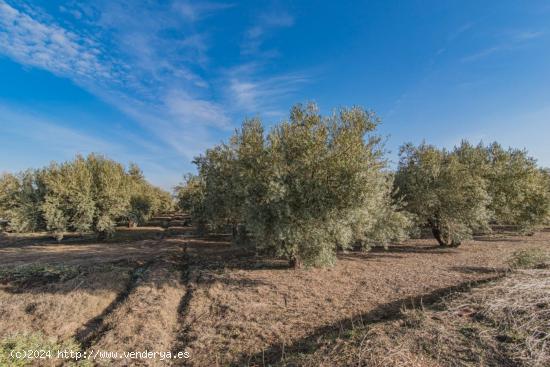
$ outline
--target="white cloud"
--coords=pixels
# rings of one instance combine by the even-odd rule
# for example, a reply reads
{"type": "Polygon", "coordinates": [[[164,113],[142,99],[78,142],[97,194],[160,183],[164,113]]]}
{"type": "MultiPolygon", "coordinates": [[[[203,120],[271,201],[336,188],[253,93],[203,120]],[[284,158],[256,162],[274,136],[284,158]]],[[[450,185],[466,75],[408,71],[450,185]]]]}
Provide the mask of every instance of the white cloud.
{"type": "Polygon", "coordinates": [[[273,111],[274,107],[280,101],[298,90],[303,84],[308,82],[309,78],[305,74],[295,73],[290,73],[264,78],[259,71],[260,66],[256,64],[246,64],[228,71],[226,76],[227,89],[226,94],[229,101],[229,104],[250,113],[257,114],[271,114],[280,115],[279,111],[273,111]]]}
{"type": "Polygon", "coordinates": [[[245,38],[243,43],[241,46],[241,52],[246,55],[257,53],[265,39],[269,34],[272,31],[278,28],[286,28],[294,25],[294,18],[286,12],[271,12],[260,15],[255,22],[245,33],[245,38]]]}
{"type": "Polygon", "coordinates": [[[503,35],[504,40],[466,56],[461,59],[462,62],[473,62],[503,51],[508,51],[515,50],[523,46],[527,43],[537,38],[543,37],[546,33],[542,31],[529,31],[522,30],[507,32],[503,35]]]}
{"type": "Polygon", "coordinates": [[[199,123],[223,128],[227,128],[230,124],[230,120],[225,114],[222,107],[216,103],[201,99],[191,98],[187,93],[180,91],[171,91],[166,98],[166,106],[170,114],[183,124],[189,126],[199,123]]]}
{"type": "Polygon", "coordinates": [[[199,2],[183,1],[177,1],[173,3],[173,8],[181,14],[185,18],[190,21],[194,22],[202,19],[213,14],[218,11],[230,8],[235,5],[227,3],[204,2],[198,3],[199,2]]]}
{"type": "MultiPolygon", "coordinates": [[[[117,108],[132,119],[149,134],[155,136],[164,143],[163,147],[148,143],[147,137],[127,136],[147,154],[155,152],[165,156],[168,150],[181,157],[192,158],[214,143],[213,132],[227,132],[233,123],[231,116],[244,112],[278,115],[277,104],[308,80],[298,72],[266,77],[259,64],[250,63],[228,70],[208,70],[211,37],[208,31],[201,31],[198,21],[234,5],[227,3],[199,3],[184,1],[135,3],[127,0],[116,1],[100,0],[93,2],[71,2],[58,9],[65,14],[72,14],[61,23],[34,7],[12,5],[0,0],[0,52],[21,64],[40,68],[69,79],[107,103],[117,108]],[[204,71],[218,77],[206,80],[201,76],[204,71]]],[[[78,151],[78,146],[108,153],[118,149],[113,145],[56,125],[49,126],[43,121],[29,119],[26,126],[36,125],[41,133],[29,133],[32,139],[51,139],[55,136],[65,137],[58,147],[67,152],[78,151]]],[[[284,12],[272,12],[259,16],[245,35],[249,50],[259,49],[262,43],[275,29],[293,26],[294,18],[284,12]]]]}
{"type": "Polygon", "coordinates": [[[65,76],[76,76],[87,81],[99,78],[112,80],[116,79],[115,67],[107,62],[100,60],[102,53],[98,44],[93,40],[85,38],[54,24],[44,24],[21,12],[0,0],[0,52],[25,65],[30,65],[46,69],[58,75],[65,76]]]}
{"type": "MultiPolygon", "coordinates": [[[[158,136],[188,159],[198,152],[188,146],[198,146],[197,140],[210,141],[207,130],[200,125],[226,128],[230,122],[222,107],[214,102],[192,97],[192,89],[197,88],[204,89],[210,85],[188,69],[179,58],[170,53],[185,54],[181,58],[195,62],[206,59],[206,36],[192,33],[184,39],[167,41],[157,34],[166,27],[175,25],[177,21],[168,9],[157,9],[150,14],[146,14],[148,10],[109,1],[101,10],[96,10],[98,20],[93,25],[101,30],[98,34],[106,33],[114,37],[116,48],[103,46],[100,39],[94,39],[64,28],[50,21],[41,21],[22,11],[15,8],[0,0],[0,51],[21,64],[42,68],[60,76],[66,77],[133,118],[150,132],[158,136]],[[182,149],[177,146],[185,139],[190,144],[182,149]]],[[[197,9],[196,17],[230,6],[209,3],[197,9]]],[[[98,146],[90,142],[83,142],[85,146],[98,146]]],[[[69,132],[57,131],[62,137],[69,132]]],[[[83,141],[75,136],[75,141],[83,141]]]]}

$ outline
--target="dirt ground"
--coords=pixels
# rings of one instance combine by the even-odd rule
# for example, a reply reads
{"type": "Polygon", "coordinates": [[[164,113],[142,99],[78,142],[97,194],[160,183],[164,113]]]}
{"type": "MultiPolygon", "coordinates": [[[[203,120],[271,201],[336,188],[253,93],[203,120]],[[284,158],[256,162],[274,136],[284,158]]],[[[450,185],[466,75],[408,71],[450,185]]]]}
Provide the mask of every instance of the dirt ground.
{"type": "MultiPolygon", "coordinates": [[[[350,324],[371,322],[398,311],[403,304],[427,302],[462,286],[501,276],[506,270],[506,259],[517,249],[549,247],[550,232],[541,232],[529,237],[513,236],[485,237],[470,241],[455,249],[439,249],[433,240],[412,240],[365,254],[352,252],[340,255],[336,266],[326,269],[289,269],[284,261],[257,256],[232,246],[223,237],[195,238],[184,231],[179,233],[132,237],[117,242],[99,243],[72,238],[62,243],[35,237],[0,239],[0,333],[3,337],[33,333],[58,340],[75,340],[84,350],[152,350],[189,351],[190,359],[171,359],[170,364],[200,366],[233,365],[263,365],[281,363],[287,355],[304,352],[327,332],[348,329],[350,324]]],[[[166,365],[167,361],[151,360],[118,361],[95,361],[99,365],[166,365]]]]}
{"type": "Polygon", "coordinates": [[[550,268],[516,270],[505,277],[448,295],[429,304],[418,305],[408,305],[381,320],[363,324],[348,325],[344,331],[336,330],[325,334],[310,345],[308,350],[301,353],[291,352],[277,365],[324,366],[361,366],[378,367],[419,366],[518,366],[545,367],[550,365],[550,351],[547,347],[550,328],[550,268]]]}

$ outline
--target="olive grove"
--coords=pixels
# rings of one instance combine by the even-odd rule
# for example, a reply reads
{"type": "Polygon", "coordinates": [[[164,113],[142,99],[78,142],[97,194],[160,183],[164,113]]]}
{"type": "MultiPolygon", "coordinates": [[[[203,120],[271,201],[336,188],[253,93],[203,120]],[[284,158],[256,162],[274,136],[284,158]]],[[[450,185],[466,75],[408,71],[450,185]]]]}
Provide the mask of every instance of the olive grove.
{"type": "Polygon", "coordinates": [[[395,173],[388,169],[380,137],[374,134],[379,121],[375,115],[360,108],[342,109],[328,116],[321,116],[315,105],[298,105],[292,108],[289,120],[275,125],[267,132],[259,119],[247,119],[227,143],[217,145],[195,159],[198,174],[187,176],[186,182],[176,189],[180,208],[191,213],[201,231],[231,229],[234,241],[285,256],[294,266],[334,264],[336,250],[354,247],[368,248],[404,238],[427,227],[441,246],[456,247],[476,233],[488,233],[494,225],[512,226],[522,233],[531,233],[550,220],[550,177],[525,150],[505,149],[496,143],[473,145],[466,141],[451,149],[441,149],[425,143],[418,146],[407,144],[401,148],[399,162],[395,173]]]}
{"type": "Polygon", "coordinates": [[[147,183],[137,166],[132,165],[128,171],[120,164],[97,154],[91,154],[87,157],[77,156],[74,160],[62,163],[53,163],[42,169],[26,171],[15,175],[7,174],[0,176],[0,217],[6,219],[11,230],[19,232],[48,231],[61,240],[65,232],[95,232],[101,240],[109,237],[113,232],[118,221],[126,221],[138,224],[145,223],[153,213],[171,210],[172,199],[170,194],[147,183]]]}
{"type": "Polygon", "coordinates": [[[550,191],[547,173],[538,167],[535,159],[529,157],[525,150],[511,149],[503,149],[497,142],[484,147],[483,143],[476,146],[464,141],[452,150],[440,149],[424,143],[418,146],[408,144],[401,147],[401,159],[397,170],[395,183],[397,190],[397,196],[403,200],[407,211],[414,214],[417,226],[430,228],[434,236],[441,246],[459,246],[462,240],[470,238],[475,231],[486,232],[495,224],[516,226],[520,232],[531,233],[546,222],[550,214],[550,191]]]}

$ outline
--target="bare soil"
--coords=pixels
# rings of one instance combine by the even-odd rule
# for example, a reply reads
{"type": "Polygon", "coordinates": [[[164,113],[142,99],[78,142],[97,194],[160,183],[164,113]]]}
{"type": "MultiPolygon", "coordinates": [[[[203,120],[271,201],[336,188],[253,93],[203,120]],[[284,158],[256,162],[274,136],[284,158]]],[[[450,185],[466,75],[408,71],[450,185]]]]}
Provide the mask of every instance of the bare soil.
{"type": "MultiPolygon", "coordinates": [[[[480,237],[454,249],[440,249],[432,239],[413,240],[390,246],[387,250],[376,249],[367,254],[352,252],[339,254],[337,265],[327,269],[289,269],[286,261],[256,255],[231,245],[223,235],[203,238],[189,236],[189,228],[163,229],[126,233],[124,238],[102,243],[89,239],[70,238],[60,243],[38,236],[0,238],[0,336],[39,333],[58,340],[74,339],[86,350],[157,350],[188,351],[191,356],[188,360],[172,360],[175,365],[211,366],[222,365],[263,365],[284,363],[286,357],[302,353],[310,354],[312,348],[323,335],[346,330],[358,323],[367,324],[398,313],[403,304],[431,302],[450,292],[478,282],[503,276],[507,270],[506,261],[511,253],[519,249],[549,247],[550,232],[541,232],[529,237],[517,236],[480,237]]],[[[131,361],[104,361],[104,365],[166,365],[156,360],[131,361]]]]}
{"type": "Polygon", "coordinates": [[[464,292],[451,294],[433,303],[421,305],[408,305],[384,319],[366,324],[359,323],[342,331],[336,330],[325,334],[309,346],[309,350],[301,353],[288,353],[278,365],[325,366],[366,366],[379,367],[393,366],[521,366],[544,367],[550,365],[550,350],[546,347],[550,336],[550,271],[543,269],[518,270],[504,278],[486,283],[464,292]]]}

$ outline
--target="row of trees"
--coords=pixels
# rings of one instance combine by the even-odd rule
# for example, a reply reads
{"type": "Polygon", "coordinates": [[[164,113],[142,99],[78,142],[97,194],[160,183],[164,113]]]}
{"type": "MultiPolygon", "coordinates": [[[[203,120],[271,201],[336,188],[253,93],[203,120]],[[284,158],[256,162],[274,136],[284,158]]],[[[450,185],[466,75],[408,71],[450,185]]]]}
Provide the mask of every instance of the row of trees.
{"type": "Polygon", "coordinates": [[[173,200],[170,194],[148,183],[137,165],[132,164],[127,171],[121,164],[98,155],[92,154],[87,157],[78,156],[72,161],[59,164],[53,163],[42,169],[25,171],[16,175],[6,174],[0,176],[0,218],[7,218],[10,229],[19,232],[49,231],[61,240],[65,232],[96,232],[100,238],[109,237],[113,232],[118,221],[125,221],[131,224],[141,224],[147,221],[154,213],[170,211],[173,205],[173,200]]]}
{"type": "Polygon", "coordinates": [[[380,137],[373,133],[380,121],[374,114],[360,108],[342,109],[329,116],[322,117],[314,104],[292,107],[289,121],[276,125],[266,132],[258,119],[246,120],[228,142],[214,147],[195,159],[198,174],[187,176],[185,182],[176,189],[180,208],[191,213],[198,226],[204,230],[230,227],[236,241],[285,256],[294,265],[324,265],[334,263],[337,249],[346,249],[356,246],[364,249],[403,239],[410,233],[428,227],[442,246],[457,246],[477,230],[487,231],[492,223],[513,224],[525,231],[531,231],[548,219],[550,211],[550,175],[537,167],[536,162],[522,150],[505,150],[497,144],[473,146],[466,142],[450,151],[423,144],[419,146],[405,145],[401,150],[401,157],[397,170],[393,173],[388,167],[380,137]]]}
{"type": "Polygon", "coordinates": [[[416,147],[410,144],[401,147],[401,157],[395,179],[396,196],[405,203],[405,209],[414,215],[416,227],[428,226],[441,246],[458,246],[463,240],[471,237],[474,232],[488,232],[491,224],[513,225],[521,232],[531,233],[549,220],[550,212],[550,176],[548,171],[538,168],[535,160],[529,156],[525,150],[511,149],[506,150],[496,143],[486,146],[482,144],[475,146],[464,140],[459,146],[451,150],[441,149],[425,144],[416,147]]]}

